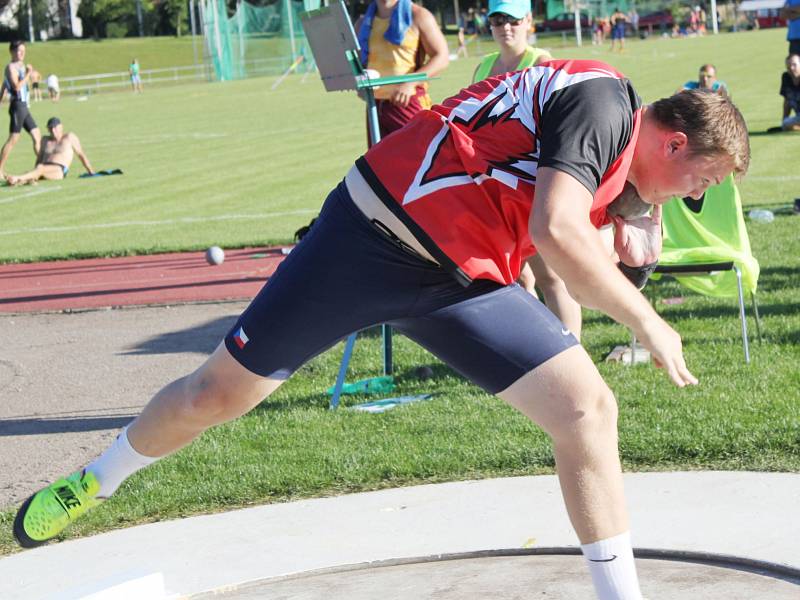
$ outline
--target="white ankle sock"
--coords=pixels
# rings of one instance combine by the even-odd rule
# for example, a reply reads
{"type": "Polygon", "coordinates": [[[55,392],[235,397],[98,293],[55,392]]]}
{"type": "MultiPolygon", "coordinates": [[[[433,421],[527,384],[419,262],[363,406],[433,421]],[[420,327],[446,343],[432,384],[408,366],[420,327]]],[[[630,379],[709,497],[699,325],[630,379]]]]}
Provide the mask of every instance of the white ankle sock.
{"type": "Polygon", "coordinates": [[[91,471],[97,479],[101,487],[97,497],[108,497],[112,495],[125,479],[137,471],[156,461],[160,457],[149,457],[139,454],[131,445],[127,436],[127,427],[125,427],[112,444],[102,455],[86,467],[86,471],[91,471]]]}
{"type": "Polygon", "coordinates": [[[629,531],[614,537],[581,546],[582,551],[586,559],[599,600],[641,600],[642,598],[635,567],[629,531]]]}

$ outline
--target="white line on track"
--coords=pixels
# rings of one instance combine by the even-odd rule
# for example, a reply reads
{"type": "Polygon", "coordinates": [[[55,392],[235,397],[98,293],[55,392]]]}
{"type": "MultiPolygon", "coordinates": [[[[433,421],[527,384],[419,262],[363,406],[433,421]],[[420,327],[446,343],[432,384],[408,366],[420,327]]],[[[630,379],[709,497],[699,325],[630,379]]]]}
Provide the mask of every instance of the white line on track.
{"type": "Polygon", "coordinates": [[[223,215],[211,217],[189,217],[156,221],[133,221],[110,223],[103,223],[57,227],[41,227],[11,230],[0,230],[0,236],[7,235],[60,232],[144,226],[153,226],[196,223],[238,220],[268,219],[285,216],[298,215],[316,213],[319,209],[301,209],[299,210],[269,213],[223,215]]]}
{"type": "Polygon", "coordinates": [[[0,199],[0,204],[4,204],[13,202],[22,199],[51,192],[60,190],[62,186],[58,186],[54,187],[49,187],[31,191],[17,195],[13,196],[14,197],[0,199]]]}

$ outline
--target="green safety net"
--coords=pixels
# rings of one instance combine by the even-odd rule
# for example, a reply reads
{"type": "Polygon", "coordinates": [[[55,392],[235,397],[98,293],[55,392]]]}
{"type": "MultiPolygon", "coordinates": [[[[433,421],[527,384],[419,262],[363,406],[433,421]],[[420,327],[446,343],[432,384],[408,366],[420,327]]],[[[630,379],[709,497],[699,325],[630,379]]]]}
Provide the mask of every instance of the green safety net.
{"type": "MultiPolygon", "coordinates": [[[[674,199],[664,205],[662,218],[663,232],[663,248],[659,263],[666,266],[685,265],[733,261],[742,271],[743,288],[755,293],[759,272],[759,263],[752,255],[749,239],[745,225],[739,192],[734,183],[733,176],[729,176],[720,185],[708,187],[699,214],[692,211],[682,199],[674,199]]],[[[706,275],[674,275],[679,282],[693,291],[715,297],[729,297],[738,295],[736,275],[731,269],[706,275]]]]}
{"type": "Polygon", "coordinates": [[[313,58],[305,38],[300,18],[302,12],[319,8],[321,0],[278,0],[262,6],[256,6],[243,1],[236,4],[236,10],[232,14],[225,0],[204,0],[203,9],[206,59],[212,64],[217,81],[224,81],[262,75],[279,75],[291,69],[302,71],[313,69],[313,58]]]}

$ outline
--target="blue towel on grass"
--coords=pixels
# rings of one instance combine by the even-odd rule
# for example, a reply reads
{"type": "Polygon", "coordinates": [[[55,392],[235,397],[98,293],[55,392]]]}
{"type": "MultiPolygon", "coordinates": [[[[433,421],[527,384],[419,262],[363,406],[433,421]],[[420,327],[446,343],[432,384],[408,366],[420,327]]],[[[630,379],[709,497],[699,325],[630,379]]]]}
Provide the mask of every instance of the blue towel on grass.
{"type": "MultiPolygon", "coordinates": [[[[412,4],[411,0],[399,0],[392,13],[389,26],[384,36],[385,39],[391,43],[397,45],[401,44],[412,21],[412,4]]],[[[372,1],[369,6],[363,20],[362,25],[358,33],[358,40],[361,50],[361,55],[360,55],[362,66],[367,67],[369,52],[369,39],[374,19],[377,9],[376,3],[372,1]]]]}
{"type": "Polygon", "coordinates": [[[120,175],[124,172],[120,169],[106,169],[108,170],[97,171],[91,174],[89,173],[84,173],[79,176],[79,178],[96,177],[101,176],[120,175]]]}

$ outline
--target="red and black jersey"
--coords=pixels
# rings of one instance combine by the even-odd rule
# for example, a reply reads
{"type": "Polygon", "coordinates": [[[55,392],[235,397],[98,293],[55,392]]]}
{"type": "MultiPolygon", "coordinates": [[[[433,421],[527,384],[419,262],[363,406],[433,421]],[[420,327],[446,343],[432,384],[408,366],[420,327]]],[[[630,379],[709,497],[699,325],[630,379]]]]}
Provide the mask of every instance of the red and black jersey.
{"type": "Polygon", "coordinates": [[[429,110],[417,114],[404,128],[390,135],[357,160],[356,166],[381,200],[395,213],[433,256],[465,284],[478,277],[508,284],[516,280],[523,260],[536,252],[529,234],[528,221],[534,199],[538,166],[552,167],[577,178],[594,196],[590,218],[597,228],[606,222],[605,207],[621,192],[629,170],[641,115],[641,102],[627,78],[600,61],[574,61],[555,61],[478,82],[429,110]]]}

